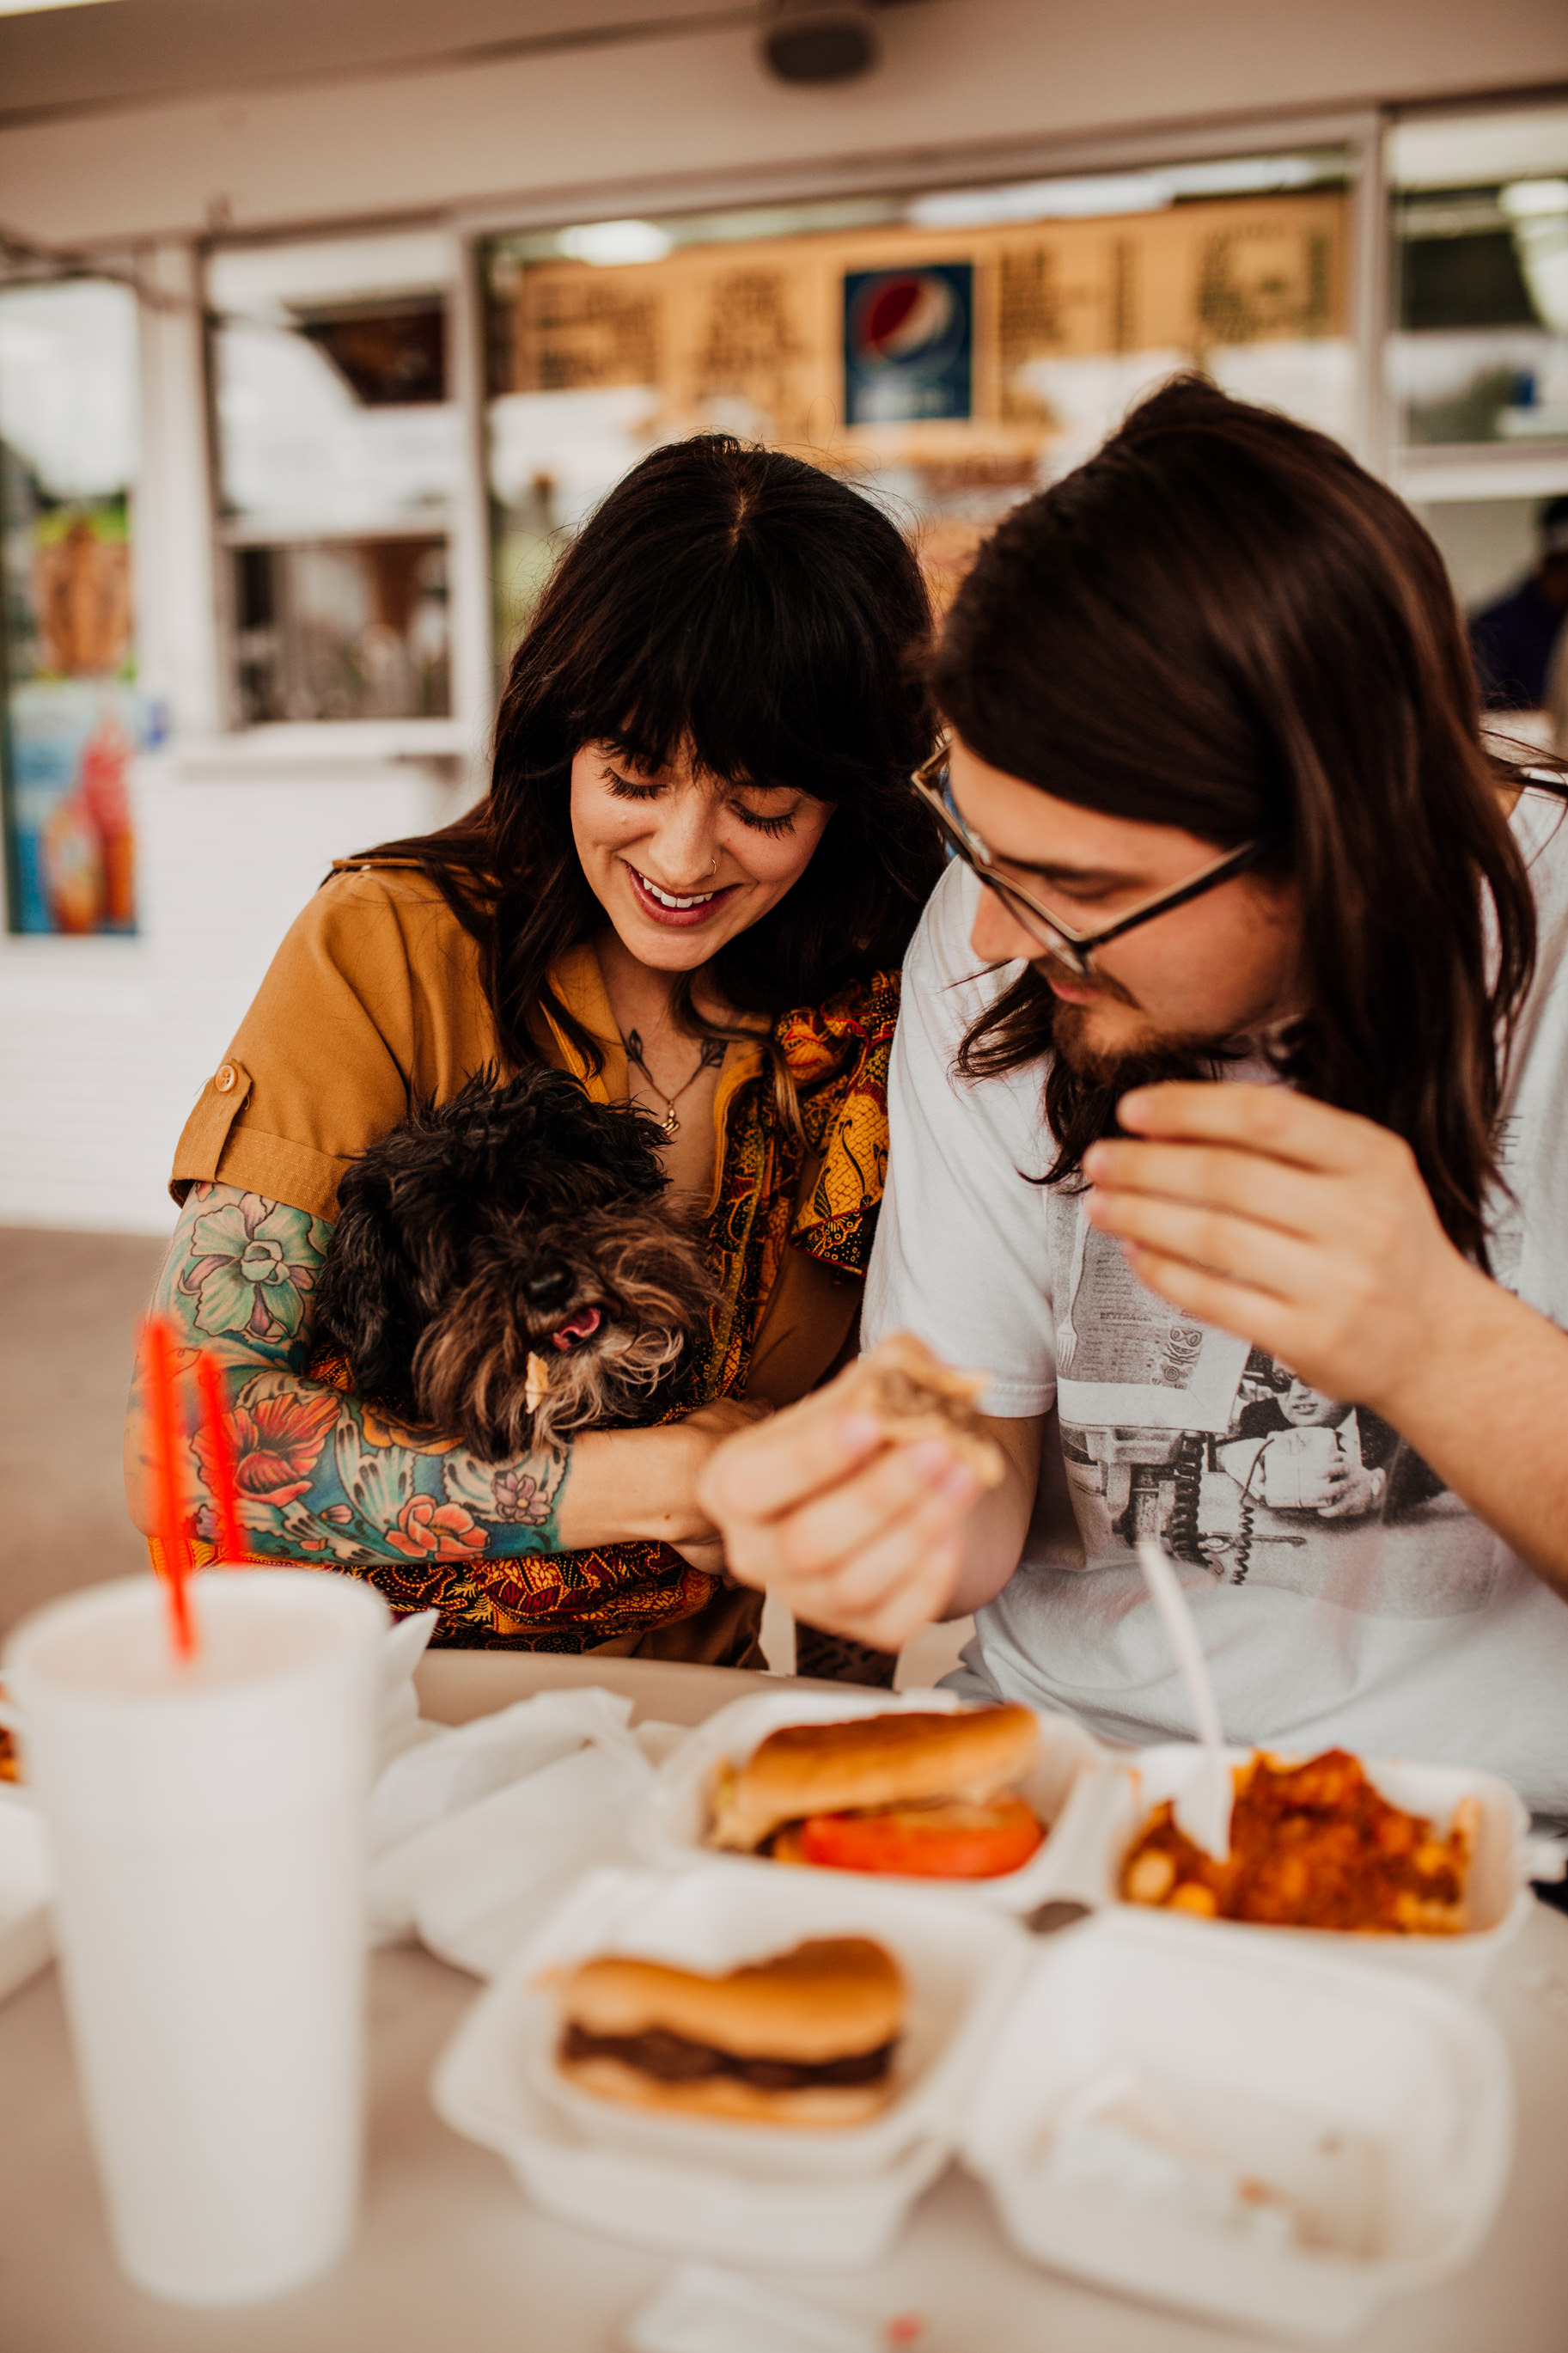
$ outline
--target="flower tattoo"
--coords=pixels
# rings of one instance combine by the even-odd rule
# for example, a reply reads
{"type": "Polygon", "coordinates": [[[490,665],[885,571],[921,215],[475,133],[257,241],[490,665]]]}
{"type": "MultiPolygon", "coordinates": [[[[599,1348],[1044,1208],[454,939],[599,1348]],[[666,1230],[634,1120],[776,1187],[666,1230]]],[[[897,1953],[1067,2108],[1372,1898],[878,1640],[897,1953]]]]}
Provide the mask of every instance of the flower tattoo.
{"type": "Polygon", "coordinates": [[[488,1538],[464,1507],[449,1503],[438,1504],[426,1496],[415,1496],[399,1513],[396,1526],[387,1531],[387,1540],[397,1551],[409,1557],[460,1558],[485,1551],[488,1538]]]}
{"type": "MultiPolygon", "coordinates": [[[[394,1578],[411,1607],[519,1552],[547,1556],[559,1544],[556,1512],[568,1459],[547,1451],[500,1464],[478,1461],[456,1438],[404,1427],[353,1393],[352,1368],[313,1329],[320,1269],[331,1240],[331,1226],[306,1210],[213,1180],[191,1188],[159,1287],[158,1304],[173,1320],[186,1355],[202,1346],[218,1359],[226,1387],[226,1434],[237,1481],[247,1557],[288,1559],[394,1578]]],[[[205,1431],[191,1426],[186,1436],[200,1487],[192,1503],[195,1532],[205,1545],[223,1540],[215,1506],[218,1465],[205,1431]]],[[[144,1399],[137,1398],[137,1425],[143,1478],[151,1478],[144,1399]]]]}
{"type": "Polygon", "coordinates": [[[495,1520],[503,1525],[542,1525],[550,1517],[551,1503],[533,1476],[516,1467],[497,1469],[492,1478],[495,1520]]]}
{"type": "Polygon", "coordinates": [[[258,1341],[291,1341],[300,1329],[306,1294],[310,1293],[330,1232],[317,1220],[304,1221],[295,1213],[248,1193],[195,1219],[187,1262],[178,1277],[179,1291],[196,1299],[194,1320],[198,1331],[214,1337],[238,1335],[258,1341]]]}
{"type": "MultiPolygon", "coordinates": [[[[269,1396],[238,1407],[226,1417],[241,1495],[275,1505],[288,1504],[306,1493],[327,1436],[338,1419],[339,1401],[334,1392],[269,1396]]],[[[202,1431],[192,1440],[205,1484],[213,1489],[214,1469],[207,1436],[202,1431]]]]}

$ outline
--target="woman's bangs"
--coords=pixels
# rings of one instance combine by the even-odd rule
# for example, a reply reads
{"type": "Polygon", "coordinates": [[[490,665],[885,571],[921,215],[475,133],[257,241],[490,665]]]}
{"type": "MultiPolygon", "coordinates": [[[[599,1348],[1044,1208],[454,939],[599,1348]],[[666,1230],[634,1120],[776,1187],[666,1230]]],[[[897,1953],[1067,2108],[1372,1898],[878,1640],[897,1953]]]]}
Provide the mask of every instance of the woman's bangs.
{"type": "Polygon", "coordinates": [[[865,769],[869,747],[853,741],[857,713],[836,691],[845,653],[811,632],[785,632],[746,609],[749,600],[731,576],[711,583],[711,600],[693,611],[693,599],[674,600],[664,628],[648,631],[637,645],[606,644],[577,705],[579,741],[609,742],[640,767],[656,772],[687,749],[700,774],[719,783],[786,786],[836,801],[865,769]]]}

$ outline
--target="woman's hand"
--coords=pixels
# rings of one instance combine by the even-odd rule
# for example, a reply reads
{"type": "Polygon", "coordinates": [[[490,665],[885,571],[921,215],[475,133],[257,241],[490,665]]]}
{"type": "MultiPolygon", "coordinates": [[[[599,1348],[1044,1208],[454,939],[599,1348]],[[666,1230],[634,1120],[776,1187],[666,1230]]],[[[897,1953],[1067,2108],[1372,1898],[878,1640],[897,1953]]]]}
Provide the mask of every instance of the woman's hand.
{"type": "Polygon", "coordinates": [[[846,1404],[843,1374],[834,1383],[718,1450],[701,1480],[698,1497],[724,1535],[728,1569],[740,1582],[779,1592],[795,1614],[812,1625],[889,1651],[897,1651],[919,1627],[946,1613],[959,1586],[963,1565],[963,1523],[980,1491],[973,1474],[940,1439],[890,1448],[877,1419],[846,1404]]]}
{"type": "Polygon", "coordinates": [[[627,1541],[654,1540],[668,1543],[696,1567],[716,1573],[724,1567],[720,1530],[699,1500],[699,1486],[711,1457],[725,1440],[767,1418],[773,1409],[760,1401],[726,1398],[678,1421],[642,1429],[581,1432],[573,1440],[571,1471],[564,1486],[559,1515],[563,1550],[627,1541]]]}
{"type": "Polygon", "coordinates": [[[1445,1235],[1408,1145],[1385,1129],[1278,1086],[1187,1083],[1141,1089],[1122,1099],[1119,1114],[1131,1137],[1101,1141],[1084,1156],[1093,1190],[1085,1208],[1090,1223],[1119,1240],[1135,1273],[1178,1307],[1265,1348],[1308,1384],[1336,1399],[1367,1403],[1400,1428],[1401,1399],[1439,1347],[1473,1315],[1490,1285],[1445,1235]]]}

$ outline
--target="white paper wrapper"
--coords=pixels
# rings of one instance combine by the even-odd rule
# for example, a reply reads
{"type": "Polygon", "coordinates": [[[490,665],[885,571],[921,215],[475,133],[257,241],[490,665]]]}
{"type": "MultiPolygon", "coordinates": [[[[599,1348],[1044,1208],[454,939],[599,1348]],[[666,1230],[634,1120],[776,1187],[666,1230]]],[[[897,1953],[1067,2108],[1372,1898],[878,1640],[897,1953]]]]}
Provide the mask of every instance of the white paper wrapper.
{"type": "Polygon", "coordinates": [[[730,2272],[695,2264],[679,2267],[628,2322],[624,2341],[628,2353],[732,2353],[742,2346],[747,2353],[876,2353],[877,2340],[869,2331],[851,2320],[730,2272]]]}
{"type": "Polygon", "coordinates": [[[441,1957],[480,1977],[489,1977],[573,1883],[589,1869],[632,1860],[626,1825],[651,1778],[652,1767],[628,1722],[632,1702],[597,1688],[545,1693],[456,1729],[429,1728],[429,1736],[405,1750],[382,1773],[373,1800],[370,1921],[372,1938],[383,1942],[416,1936],[441,1957]]]}
{"type": "Polygon", "coordinates": [[[424,1739],[434,1728],[421,1723],[413,1676],[431,1640],[439,1613],[434,1608],[394,1622],[386,1634],[383,1661],[383,1679],[377,1728],[377,1765],[382,1770],[407,1748],[424,1739]]]}

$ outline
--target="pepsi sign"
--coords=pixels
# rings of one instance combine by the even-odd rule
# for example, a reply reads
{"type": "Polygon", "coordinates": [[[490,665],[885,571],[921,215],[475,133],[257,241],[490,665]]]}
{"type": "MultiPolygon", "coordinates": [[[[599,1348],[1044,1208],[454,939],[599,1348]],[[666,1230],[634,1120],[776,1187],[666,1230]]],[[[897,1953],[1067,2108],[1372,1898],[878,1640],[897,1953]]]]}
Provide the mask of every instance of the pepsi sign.
{"type": "Polygon", "coordinates": [[[968,418],[973,415],[973,265],[966,262],[846,273],[844,283],[845,414],[847,425],[868,425],[938,418],[968,418]]]}

